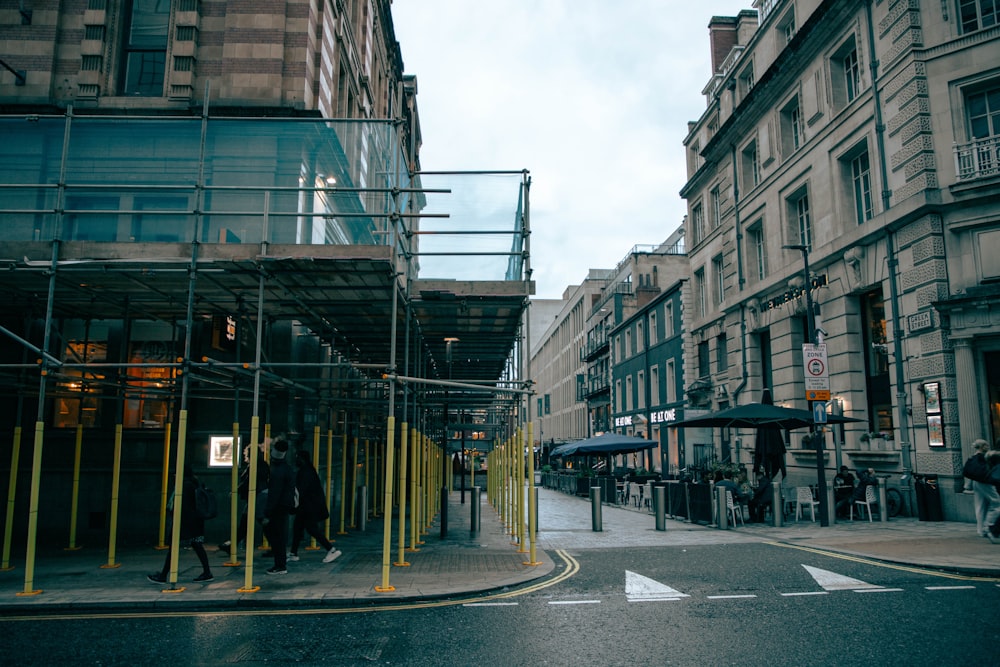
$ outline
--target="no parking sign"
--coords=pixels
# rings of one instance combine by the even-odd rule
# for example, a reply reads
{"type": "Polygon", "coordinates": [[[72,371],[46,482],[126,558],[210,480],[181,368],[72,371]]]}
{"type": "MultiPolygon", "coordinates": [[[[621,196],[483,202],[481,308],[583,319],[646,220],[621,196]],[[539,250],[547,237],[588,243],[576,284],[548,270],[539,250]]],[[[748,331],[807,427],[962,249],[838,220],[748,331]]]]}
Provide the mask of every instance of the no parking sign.
{"type": "Polygon", "coordinates": [[[802,348],[803,354],[804,380],[807,401],[830,401],[830,389],[829,372],[827,360],[827,350],[825,344],[803,344],[802,348]]]}

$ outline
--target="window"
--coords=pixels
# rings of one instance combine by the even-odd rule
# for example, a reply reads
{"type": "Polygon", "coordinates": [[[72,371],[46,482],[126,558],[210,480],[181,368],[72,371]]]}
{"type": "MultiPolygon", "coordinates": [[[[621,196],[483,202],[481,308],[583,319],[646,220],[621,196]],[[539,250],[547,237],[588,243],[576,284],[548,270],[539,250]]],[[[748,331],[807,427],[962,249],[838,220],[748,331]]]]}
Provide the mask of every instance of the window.
{"type": "Polygon", "coordinates": [[[862,71],[854,35],[844,42],[831,57],[831,77],[833,105],[840,110],[851,103],[860,93],[862,89],[862,71]]]}
{"type": "Polygon", "coordinates": [[[622,384],[620,379],[615,382],[615,406],[614,410],[619,413],[622,412],[622,384]]]}
{"type": "Polygon", "coordinates": [[[641,410],[646,408],[645,401],[645,376],[644,371],[639,370],[637,374],[637,409],[641,410]]]}
{"type": "Polygon", "coordinates": [[[727,370],[728,366],[728,344],[726,332],[721,332],[716,338],[716,363],[718,372],[723,372],[727,370]]]}
{"type": "Polygon", "coordinates": [[[625,402],[624,409],[630,412],[633,408],[633,380],[631,374],[625,377],[625,402]]]}
{"type": "Polygon", "coordinates": [[[709,365],[710,353],[708,341],[702,341],[697,344],[698,364],[698,370],[699,378],[709,377],[711,372],[709,365]]]}
{"type": "Polygon", "coordinates": [[[802,187],[788,198],[788,210],[792,228],[789,235],[792,239],[797,237],[797,243],[805,246],[811,253],[813,241],[810,210],[810,204],[807,189],[802,187]]]}
{"type": "Polygon", "coordinates": [[[700,202],[692,208],[691,224],[693,245],[696,245],[702,241],[705,235],[704,224],[704,211],[700,202]]]}
{"type": "Polygon", "coordinates": [[[975,139],[983,139],[991,137],[1000,136],[1000,87],[987,90],[968,95],[966,100],[970,138],[975,139]]]}
{"type": "Polygon", "coordinates": [[[649,323],[648,332],[650,345],[655,345],[658,341],[657,315],[656,311],[651,311],[649,315],[649,323]]]}
{"type": "Polygon", "coordinates": [[[798,96],[794,96],[780,111],[780,129],[782,157],[787,158],[799,148],[803,142],[802,129],[802,114],[798,96]]]}
{"type": "Polygon", "coordinates": [[[658,365],[654,365],[650,367],[650,406],[652,407],[660,404],[660,394],[659,371],[658,365]]]}
{"type": "Polygon", "coordinates": [[[666,303],[664,308],[666,321],[665,324],[665,335],[668,339],[676,333],[675,328],[674,307],[672,302],[666,303]]]}
{"type": "Polygon", "coordinates": [[[785,45],[792,41],[795,35],[796,29],[795,23],[794,6],[781,19],[776,28],[781,36],[781,44],[785,45]]]}
{"type": "Polygon", "coordinates": [[[767,276],[766,255],[766,239],[764,235],[763,222],[759,220],[749,226],[747,232],[748,243],[747,248],[748,256],[748,266],[752,278],[756,280],[762,280],[767,276]]]}
{"type": "Polygon", "coordinates": [[[623,360],[632,356],[632,333],[631,329],[625,330],[625,347],[623,360]]]}
{"type": "Polygon", "coordinates": [[[760,162],[756,139],[747,144],[742,151],[742,178],[748,192],[760,183],[760,162]]]}
{"type": "Polygon", "coordinates": [[[848,158],[851,186],[851,191],[856,220],[859,225],[871,219],[874,215],[874,203],[872,195],[871,170],[867,146],[863,146],[860,150],[848,158]]]}
{"type": "Polygon", "coordinates": [[[666,383],[665,390],[666,402],[669,404],[676,402],[676,374],[675,361],[671,359],[666,361],[666,383]]]}
{"type": "Polygon", "coordinates": [[[959,0],[959,18],[963,34],[983,29],[997,25],[1000,20],[1000,4],[995,0],[959,0]]]}
{"type": "Polygon", "coordinates": [[[738,85],[741,98],[745,98],[754,87],[755,81],[753,68],[753,64],[752,60],[739,76],[739,80],[738,85]]]}
{"type": "Polygon", "coordinates": [[[725,296],[724,273],[724,263],[722,254],[712,258],[712,274],[714,290],[713,292],[715,305],[719,305],[723,303],[725,296]]]}
{"type": "Polygon", "coordinates": [[[132,0],[126,4],[121,74],[120,78],[119,93],[128,96],[163,96],[163,90],[170,15],[170,0],[132,0]]]}
{"type": "Polygon", "coordinates": [[[704,269],[699,269],[694,274],[695,292],[696,310],[696,314],[701,317],[705,316],[707,312],[705,274],[704,269]]]}
{"type": "Polygon", "coordinates": [[[644,345],[644,327],[642,321],[638,321],[636,324],[636,337],[635,348],[637,353],[642,352],[644,345]]]}
{"type": "Polygon", "coordinates": [[[710,194],[711,214],[711,224],[713,229],[718,228],[721,224],[721,194],[718,186],[711,190],[710,194]]]}

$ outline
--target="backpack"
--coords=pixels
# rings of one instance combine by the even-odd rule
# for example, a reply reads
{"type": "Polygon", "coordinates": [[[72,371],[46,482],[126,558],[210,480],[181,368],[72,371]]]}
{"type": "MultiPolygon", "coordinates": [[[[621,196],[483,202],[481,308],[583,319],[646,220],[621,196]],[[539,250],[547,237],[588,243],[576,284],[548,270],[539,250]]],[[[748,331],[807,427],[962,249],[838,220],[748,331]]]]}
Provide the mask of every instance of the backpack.
{"type": "Polygon", "coordinates": [[[963,467],[963,476],[971,480],[981,482],[986,482],[989,468],[985,461],[985,458],[977,454],[969,458],[965,463],[963,467]]]}
{"type": "Polygon", "coordinates": [[[196,485],[195,492],[195,510],[199,517],[203,519],[214,519],[218,514],[218,507],[214,491],[201,482],[196,485]]]}

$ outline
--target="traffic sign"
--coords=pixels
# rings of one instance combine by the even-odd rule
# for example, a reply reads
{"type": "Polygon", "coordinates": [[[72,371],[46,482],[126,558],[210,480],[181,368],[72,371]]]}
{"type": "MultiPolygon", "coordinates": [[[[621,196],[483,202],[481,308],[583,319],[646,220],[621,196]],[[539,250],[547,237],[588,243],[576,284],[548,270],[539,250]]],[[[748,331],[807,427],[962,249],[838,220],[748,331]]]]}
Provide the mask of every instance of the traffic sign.
{"type": "Polygon", "coordinates": [[[827,405],[825,401],[818,401],[813,404],[813,420],[815,424],[827,424],[827,414],[826,409],[827,405]]]}
{"type": "Polygon", "coordinates": [[[830,389],[829,370],[827,360],[827,350],[825,344],[803,344],[802,348],[803,356],[804,379],[806,398],[810,401],[826,401],[830,399],[830,389]]]}

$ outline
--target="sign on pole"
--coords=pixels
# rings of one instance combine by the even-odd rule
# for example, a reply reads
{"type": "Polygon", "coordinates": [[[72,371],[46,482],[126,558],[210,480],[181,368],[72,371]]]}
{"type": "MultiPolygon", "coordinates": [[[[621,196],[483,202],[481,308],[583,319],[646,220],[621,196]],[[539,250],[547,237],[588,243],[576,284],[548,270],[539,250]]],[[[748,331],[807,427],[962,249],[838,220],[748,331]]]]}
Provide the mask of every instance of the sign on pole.
{"type": "Polygon", "coordinates": [[[830,389],[829,370],[827,360],[827,350],[825,344],[802,344],[806,399],[810,401],[830,401],[830,389]]]}

